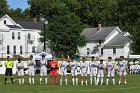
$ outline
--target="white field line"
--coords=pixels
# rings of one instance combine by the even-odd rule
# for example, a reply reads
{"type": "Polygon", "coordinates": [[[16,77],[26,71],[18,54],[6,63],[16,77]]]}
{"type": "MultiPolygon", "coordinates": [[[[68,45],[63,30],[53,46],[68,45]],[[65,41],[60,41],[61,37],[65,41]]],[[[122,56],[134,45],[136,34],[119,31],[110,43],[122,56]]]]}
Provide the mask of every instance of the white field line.
{"type": "Polygon", "coordinates": [[[126,90],[130,89],[128,90],[132,89],[136,89],[140,87],[130,87],[128,88],[113,88],[109,89],[109,88],[104,89],[100,89],[86,90],[77,90],[73,91],[71,90],[59,91],[61,90],[57,91],[49,91],[51,90],[47,91],[39,91],[39,93],[44,93],[48,92],[55,93],[60,93],[67,92],[65,93],[70,92],[70,93],[73,92],[89,92],[98,91],[102,90],[100,91],[107,90],[117,89],[122,90],[126,90]]]}

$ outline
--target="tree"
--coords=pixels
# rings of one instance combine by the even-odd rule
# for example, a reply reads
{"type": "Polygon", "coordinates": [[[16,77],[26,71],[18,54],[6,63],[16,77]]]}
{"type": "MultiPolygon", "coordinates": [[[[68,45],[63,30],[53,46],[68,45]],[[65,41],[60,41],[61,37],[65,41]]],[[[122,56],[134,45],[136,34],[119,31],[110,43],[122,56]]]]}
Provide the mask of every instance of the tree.
{"type": "Polygon", "coordinates": [[[6,14],[8,10],[8,8],[7,1],[5,0],[0,0],[0,14],[6,14]]]}
{"type": "Polygon", "coordinates": [[[71,14],[67,14],[62,16],[56,16],[54,19],[50,20],[49,29],[49,31],[47,31],[47,38],[51,41],[50,46],[52,50],[54,50],[57,55],[60,54],[62,54],[66,56],[67,55],[71,54],[75,54],[79,46],[80,47],[81,47],[85,45],[85,40],[84,36],[81,35],[81,33],[83,29],[82,23],[79,17],[72,13],[69,13],[71,14]]]}

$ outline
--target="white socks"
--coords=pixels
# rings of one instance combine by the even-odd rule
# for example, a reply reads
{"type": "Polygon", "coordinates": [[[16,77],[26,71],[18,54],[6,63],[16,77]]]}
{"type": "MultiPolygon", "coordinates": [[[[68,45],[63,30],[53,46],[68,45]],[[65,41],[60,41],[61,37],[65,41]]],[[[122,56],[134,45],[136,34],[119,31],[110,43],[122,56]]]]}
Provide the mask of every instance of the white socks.
{"type": "Polygon", "coordinates": [[[60,85],[62,85],[62,77],[60,80],[60,85]]]}
{"type": "Polygon", "coordinates": [[[90,81],[91,83],[90,84],[92,85],[92,77],[90,77],[90,81]]]}
{"type": "Polygon", "coordinates": [[[121,82],[119,79],[119,84],[120,86],[121,82]]]}
{"type": "Polygon", "coordinates": [[[29,77],[29,84],[31,84],[31,77],[29,77]]]}
{"type": "Polygon", "coordinates": [[[67,86],[67,79],[65,79],[65,83],[67,86]]]}
{"type": "Polygon", "coordinates": [[[76,85],[78,85],[78,78],[76,78],[76,85]]]}
{"type": "Polygon", "coordinates": [[[83,85],[83,79],[81,82],[81,85],[83,85]]]}
{"type": "Polygon", "coordinates": [[[42,78],[40,78],[40,85],[42,81],[42,78]]]}
{"type": "Polygon", "coordinates": [[[72,80],[73,85],[75,85],[75,82],[73,77],[72,80]]]}
{"type": "Polygon", "coordinates": [[[125,84],[127,84],[127,81],[125,81],[125,84]]]}
{"type": "Polygon", "coordinates": [[[96,85],[96,75],[94,78],[94,85],[96,85]]]}
{"type": "Polygon", "coordinates": [[[34,84],[34,76],[32,79],[32,84],[34,84]]]}
{"type": "Polygon", "coordinates": [[[24,78],[22,78],[22,84],[24,84],[24,78]]]}
{"type": "Polygon", "coordinates": [[[87,82],[87,80],[85,81],[86,85],[88,85],[87,82]]]}
{"type": "Polygon", "coordinates": [[[103,77],[101,77],[101,86],[103,83],[103,77]]]}
{"type": "Polygon", "coordinates": [[[21,84],[21,79],[19,79],[19,84],[21,84]]]}
{"type": "Polygon", "coordinates": [[[107,78],[106,83],[107,86],[108,84],[109,78],[107,78]]]}
{"type": "Polygon", "coordinates": [[[47,84],[47,76],[45,79],[45,84],[47,84]]]}
{"type": "Polygon", "coordinates": [[[115,80],[116,79],[112,78],[113,85],[115,85],[115,80]]]}
{"type": "Polygon", "coordinates": [[[98,76],[96,85],[98,85],[99,81],[99,77],[98,76]]]}

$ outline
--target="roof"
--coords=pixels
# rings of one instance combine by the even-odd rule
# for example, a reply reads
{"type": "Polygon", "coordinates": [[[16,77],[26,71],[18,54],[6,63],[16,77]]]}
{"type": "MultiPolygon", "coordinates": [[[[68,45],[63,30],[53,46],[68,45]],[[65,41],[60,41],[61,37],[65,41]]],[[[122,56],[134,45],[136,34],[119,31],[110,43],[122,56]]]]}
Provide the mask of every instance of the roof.
{"type": "Polygon", "coordinates": [[[112,33],[116,27],[117,26],[112,26],[114,27],[103,27],[99,30],[96,29],[98,28],[85,28],[82,33],[84,36],[85,34],[86,40],[87,41],[100,40],[105,40],[108,36],[108,34],[109,36],[111,32],[112,33]]]}
{"type": "Polygon", "coordinates": [[[104,47],[114,47],[112,46],[117,47],[115,46],[121,47],[125,46],[129,41],[129,35],[124,35],[128,33],[127,32],[123,32],[119,34],[106,44],[104,47]]]}
{"type": "Polygon", "coordinates": [[[5,25],[8,26],[10,28],[16,28],[21,29],[21,27],[20,26],[12,25],[5,25]]]}
{"type": "Polygon", "coordinates": [[[43,30],[43,23],[41,22],[37,22],[35,23],[31,21],[16,21],[16,23],[23,27],[25,29],[34,29],[43,30]]]}

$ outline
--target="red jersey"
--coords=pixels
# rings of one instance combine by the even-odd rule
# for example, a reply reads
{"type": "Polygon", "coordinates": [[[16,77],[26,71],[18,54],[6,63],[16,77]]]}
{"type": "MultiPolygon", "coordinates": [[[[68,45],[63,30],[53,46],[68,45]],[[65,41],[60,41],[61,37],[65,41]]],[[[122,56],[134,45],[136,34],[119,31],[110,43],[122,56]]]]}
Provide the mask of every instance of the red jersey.
{"type": "Polygon", "coordinates": [[[55,71],[53,70],[57,71],[58,66],[58,62],[53,60],[54,61],[50,61],[49,63],[49,67],[51,68],[51,70],[55,71]]]}

